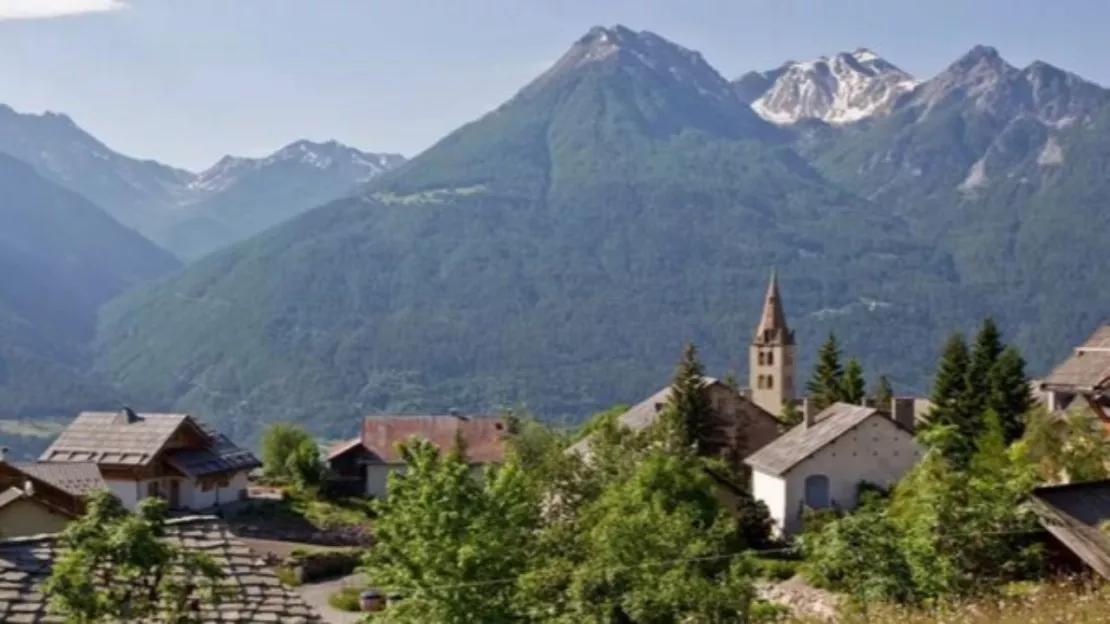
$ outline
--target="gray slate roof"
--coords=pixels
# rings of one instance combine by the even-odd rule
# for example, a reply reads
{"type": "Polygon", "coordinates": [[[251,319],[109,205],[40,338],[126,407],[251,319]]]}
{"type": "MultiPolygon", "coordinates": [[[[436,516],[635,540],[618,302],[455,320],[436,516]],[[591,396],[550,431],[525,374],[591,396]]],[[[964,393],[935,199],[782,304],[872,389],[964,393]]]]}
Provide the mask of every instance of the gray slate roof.
{"type": "Polygon", "coordinates": [[[1098,328],[1085,342],[1075,349],[1071,356],[1056,366],[1051,373],[1042,380],[1042,385],[1060,387],[1073,387],[1078,390],[1091,390],[1103,386],[1110,376],[1110,325],[1103,325],[1098,328]]]}
{"type": "MultiPolygon", "coordinates": [[[[228,592],[218,605],[205,605],[201,620],[206,623],[231,622],[277,622],[293,624],[323,621],[296,592],[285,586],[257,555],[230,533],[225,524],[213,517],[195,516],[168,521],[167,528],[169,539],[177,540],[187,548],[204,552],[214,558],[224,569],[228,592]]],[[[49,576],[54,560],[58,553],[54,534],[0,541],[0,622],[14,624],[28,622],[63,623],[61,618],[48,614],[46,606],[47,600],[40,587],[49,576]]]]}
{"type": "Polygon", "coordinates": [[[806,459],[873,415],[880,414],[879,410],[870,407],[841,403],[835,403],[816,415],[814,425],[807,427],[805,423],[798,425],[785,434],[765,446],[744,460],[746,464],[762,472],[776,476],[781,476],[806,459]]]}
{"type": "Polygon", "coordinates": [[[33,462],[15,462],[12,466],[24,473],[54,486],[74,496],[79,497],[85,496],[97,490],[107,487],[96,464],[91,462],[73,463],[33,462]]]}
{"type": "MultiPolygon", "coordinates": [[[[623,426],[633,431],[640,431],[648,427],[656,421],[660,410],[658,408],[665,405],[669,399],[672,391],[672,386],[668,385],[634,406],[618,418],[618,422],[623,426]]],[[[588,453],[591,436],[588,436],[568,448],[568,452],[583,454],[588,453]]],[[[703,381],[706,387],[720,382],[716,379],[711,377],[703,377],[703,381]]]]}
{"type": "Polygon", "coordinates": [[[88,463],[133,466],[144,466],[152,462],[174,434],[183,426],[195,426],[213,441],[204,449],[183,449],[169,452],[164,456],[168,462],[189,476],[196,477],[222,472],[252,469],[261,465],[257,458],[249,451],[239,447],[228,438],[203,421],[187,414],[133,414],[130,421],[124,414],[115,412],[83,412],[70,424],[40,458],[40,463],[88,463]]]}
{"type": "Polygon", "coordinates": [[[182,424],[190,417],[186,414],[138,414],[136,422],[126,422],[118,412],[83,412],[68,426],[42,455],[39,461],[60,462],[94,462],[100,464],[143,466],[149,464],[182,424]]]}
{"type": "Polygon", "coordinates": [[[253,469],[263,464],[249,451],[238,446],[227,437],[202,421],[194,420],[198,425],[214,441],[208,449],[185,449],[171,452],[166,455],[166,461],[185,474],[192,477],[199,477],[211,474],[253,469]]]}
{"type": "Polygon", "coordinates": [[[21,499],[25,496],[25,492],[19,488],[15,487],[11,487],[0,493],[0,509],[16,501],[21,499]]]}

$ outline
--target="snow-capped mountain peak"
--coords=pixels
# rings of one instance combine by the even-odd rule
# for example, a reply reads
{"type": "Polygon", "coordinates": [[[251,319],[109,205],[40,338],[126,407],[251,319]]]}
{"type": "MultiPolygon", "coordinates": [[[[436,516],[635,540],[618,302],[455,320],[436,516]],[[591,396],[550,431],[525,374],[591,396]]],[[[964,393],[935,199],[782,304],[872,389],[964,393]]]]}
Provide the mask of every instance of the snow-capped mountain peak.
{"type": "Polygon", "coordinates": [[[831,124],[846,124],[889,111],[895,101],[918,84],[914,78],[867,48],[859,48],[850,53],[845,52],[804,62],[788,62],[779,68],[760,74],[749,74],[734,83],[741,97],[751,101],[752,108],[763,118],[776,124],[787,125],[806,119],[819,119],[831,124]]]}
{"type": "Polygon", "coordinates": [[[249,158],[225,156],[214,165],[196,175],[188,186],[190,190],[202,193],[214,193],[227,189],[247,175],[274,167],[296,166],[309,170],[327,170],[338,168],[350,172],[350,177],[357,182],[365,181],[399,165],[405,160],[400,154],[364,152],[333,140],[321,143],[305,140],[300,140],[286,146],[267,156],[260,158],[249,158]]]}

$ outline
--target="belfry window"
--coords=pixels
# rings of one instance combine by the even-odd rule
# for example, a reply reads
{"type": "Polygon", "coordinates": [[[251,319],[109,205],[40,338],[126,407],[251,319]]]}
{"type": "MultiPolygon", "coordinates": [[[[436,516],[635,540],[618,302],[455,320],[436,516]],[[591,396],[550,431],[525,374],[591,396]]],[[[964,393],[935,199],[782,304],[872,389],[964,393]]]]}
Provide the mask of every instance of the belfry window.
{"type": "Polygon", "coordinates": [[[770,389],[773,388],[773,376],[769,374],[766,378],[766,388],[770,389]]]}
{"type": "Polygon", "coordinates": [[[766,353],[766,364],[769,365],[774,365],[773,351],[766,353]]]}

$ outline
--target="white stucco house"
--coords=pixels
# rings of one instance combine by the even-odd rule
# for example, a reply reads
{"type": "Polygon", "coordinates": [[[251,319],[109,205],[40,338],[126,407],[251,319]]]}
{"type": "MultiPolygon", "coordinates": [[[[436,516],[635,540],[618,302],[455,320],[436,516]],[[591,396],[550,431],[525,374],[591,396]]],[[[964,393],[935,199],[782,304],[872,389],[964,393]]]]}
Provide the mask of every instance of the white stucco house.
{"type": "Polygon", "coordinates": [[[249,471],[262,465],[255,456],[197,418],[187,414],[140,414],[126,408],[116,412],[84,412],[78,415],[36,462],[39,468],[64,465],[94,465],[106,485],[128,509],[134,509],[143,498],[155,496],[166,499],[171,509],[200,510],[246,499],[249,471]]]}
{"type": "Polygon", "coordinates": [[[899,399],[894,400],[893,415],[867,406],[837,403],[818,413],[807,408],[804,422],[749,456],[744,462],[751,468],[752,495],[767,505],[778,529],[783,536],[793,535],[801,529],[803,510],[807,507],[815,509],[834,507],[848,511],[856,506],[858,487],[862,481],[887,488],[893,485],[919,461],[924,451],[914,438],[914,399],[899,399]]]}

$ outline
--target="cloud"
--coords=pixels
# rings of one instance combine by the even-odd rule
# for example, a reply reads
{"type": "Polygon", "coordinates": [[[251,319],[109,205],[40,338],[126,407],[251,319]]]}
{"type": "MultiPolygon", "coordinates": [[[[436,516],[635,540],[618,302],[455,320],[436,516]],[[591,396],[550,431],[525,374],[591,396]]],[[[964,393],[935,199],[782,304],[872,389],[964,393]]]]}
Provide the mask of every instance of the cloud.
{"type": "Polygon", "coordinates": [[[131,0],[0,0],[0,20],[25,20],[44,19],[121,10],[129,8],[131,0]]]}

